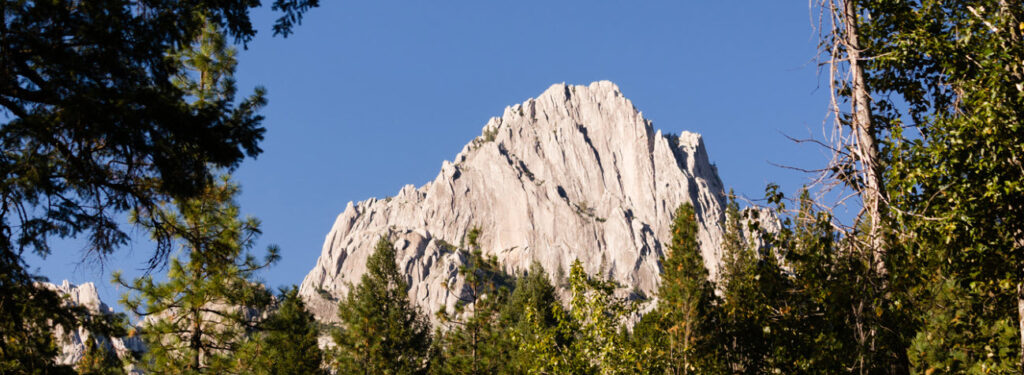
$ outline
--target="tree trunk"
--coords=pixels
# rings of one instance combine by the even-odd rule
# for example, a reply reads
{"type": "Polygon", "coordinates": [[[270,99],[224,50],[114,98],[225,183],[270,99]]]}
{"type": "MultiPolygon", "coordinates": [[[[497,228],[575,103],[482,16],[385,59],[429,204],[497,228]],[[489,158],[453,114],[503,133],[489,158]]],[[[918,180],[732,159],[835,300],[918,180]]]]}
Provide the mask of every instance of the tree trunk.
{"type": "MultiPolygon", "coordinates": [[[[859,191],[869,223],[868,244],[869,255],[878,270],[878,259],[875,240],[878,221],[877,210],[876,188],[877,184],[874,178],[873,161],[878,157],[874,150],[874,137],[870,109],[870,100],[867,90],[863,68],[860,64],[860,50],[856,7],[853,0],[842,0],[842,16],[844,28],[841,43],[845,48],[849,65],[851,98],[851,118],[850,127],[856,138],[856,146],[854,150],[857,159],[861,164],[862,186],[856,186],[859,191]]],[[[862,316],[864,302],[862,299],[853,309],[856,336],[859,352],[857,366],[860,374],[866,374],[865,352],[872,335],[869,327],[864,327],[862,316]]]]}
{"type": "Polygon", "coordinates": [[[193,350],[192,366],[192,370],[199,371],[201,363],[202,331],[200,318],[200,313],[198,309],[196,309],[192,312],[193,318],[193,325],[192,336],[190,339],[190,345],[193,350]]]}
{"type": "Polygon", "coordinates": [[[844,44],[847,55],[851,77],[852,111],[851,128],[856,137],[857,146],[855,152],[861,165],[861,172],[864,180],[861,192],[861,196],[869,223],[869,246],[878,270],[885,271],[883,260],[884,244],[881,233],[882,219],[885,209],[886,196],[880,170],[875,129],[871,117],[870,98],[863,68],[861,64],[861,47],[859,43],[858,20],[858,12],[853,0],[844,0],[843,5],[843,22],[845,26],[844,44]]]}
{"type": "Polygon", "coordinates": [[[1017,308],[1020,334],[1020,347],[1019,372],[1024,375],[1024,283],[1018,283],[1017,294],[1018,304],[1017,308]]]}
{"type": "MultiPolygon", "coordinates": [[[[480,373],[478,367],[478,356],[477,352],[478,340],[477,333],[478,335],[478,327],[474,324],[472,335],[472,373],[475,375],[480,373]]],[[[475,310],[476,304],[474,300],[474,309],[473,313],[475,314],[478,312],[475,310]]]]}
{"type": "MultiPolygon", "coordinates": [[[[887,198],[883,180],[876,136],[878,130],[872,119],[871,99],[862,60],[858,20],[860,12],[854,0],[841,0],[843,32],[839,41],[843,46],[849,66],[850,80],[851,117],[850,127],[855,139],[855,146],[853,150],[855,161],[860,163],[860,176],[862,180],[857,188],[863,204],[863,215],[859,219],[867,220],[868,228],[865,257],[873,263],[875,273],[874,277],[881,281],[884,290],[889,269],[886,263],[887,244],[883,232],[884,220],[887,214],[887,198]]],[[[867,362],[868,358],[875,359],[878,336],[886,334],[879,330],[878,324],[863,325],[864,321],[857,317],[858,339],[862,352],[858,360],[861,373],[871,372],[871,368],[885,368],[867,362]]],[[[905,355],[890,353],[888,371],[892,374],[909,374],[909,364],[905,355]]],[[[863,299],[855,315],[863,317],[865,307],[863,299]]]]}
{"type": "Polygon", "coordinates": [[[683,349],[683,374],[689,374],[690,362],[689,356],[690,348],[690,339],[692,317],[688,317],[686,323],[684,332],[683,349]]]}

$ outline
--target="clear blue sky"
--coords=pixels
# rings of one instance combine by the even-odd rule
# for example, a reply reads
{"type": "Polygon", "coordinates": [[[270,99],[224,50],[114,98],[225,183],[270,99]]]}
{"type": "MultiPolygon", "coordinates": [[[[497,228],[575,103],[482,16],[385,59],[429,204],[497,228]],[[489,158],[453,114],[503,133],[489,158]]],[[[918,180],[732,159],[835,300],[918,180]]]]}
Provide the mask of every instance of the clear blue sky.
{"type": "MultiPolygon", "coordinates": [[[[328,230],[347,202],[393,195],[405,184],[421,185],[435,177],[443,160],[452,159],[465,143],[477,136],[489,117],[501,115],[503,108],[539,94],[553,83],[587,84],[597,80],[612,80],[658,129],[669,132],[687,130],[701,133],[725,185],[748,197],[761,198],[766,183],[776,182],[792,193],[809,179],[807,175],[774,167],[768,162],[805,167],[820,167],[825,159],[820,149],[790,143],[782,134],[798,136],[820,135],[827,104],[827,86],[818,78],[814,62],[816,40],[806,1],[475,1],[329,1],[308,13],[301,27],[288,39],[272,38],[269,31],[274,15],[264,9],[253,14],[262,33],[239,56],[238,82],[242,93],[259,84],[268,88],[270,103],[265,112],[267,133],[262,156],[248,160],[234,175],[244,190],[240,200],[243,212],[262,218],[264,232],[258,250],[273,242],[281,246],[284,260],[261,276],[272,286],[298,284],[315,263],[328,230]]],[[[142,235],[132,248],[116,252],[104,270],[76,263],[82,256],[74,242],[62,242],[50,258],[30,262],[53,281],[96,282],[103,299],[112,305],[122,292],[109,284],[109,270],[120,269],[133,276],[150,253],[142,235]]]]}

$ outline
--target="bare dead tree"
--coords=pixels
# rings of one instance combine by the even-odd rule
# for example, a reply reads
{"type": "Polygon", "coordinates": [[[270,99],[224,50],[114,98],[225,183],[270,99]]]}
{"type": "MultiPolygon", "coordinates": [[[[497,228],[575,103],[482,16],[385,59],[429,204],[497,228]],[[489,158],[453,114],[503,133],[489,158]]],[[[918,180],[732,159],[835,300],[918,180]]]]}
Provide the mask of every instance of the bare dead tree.
{"type": "MultiPolygon", "coordinates": [[[[886,243],[883,234],[888,201],[880,162],[877,138],[879,130],[872,120],[872,101],[864,67],[865,61],[875,58],[866,53],[860,42],[859,24],[862,13],[855,0],[810,0],[810,8],[817,11],[820,53],[818,57],[826,59],[818,65],[828,71],[830,95],[830,115],[823,128],[826,148],[832,157],[815,181],[818,186],[818,199],[824,201],[828,193],[839,190],[842,198],[832,204],[842,204],[852,197],[859,198],[861,205],[854,222],[846,225],[836,219],[833,227],[839,228],[853,252],[872,264],[872,280],[883,281],[887,272],[885,261],[886,243]],[[840,105],[849,102],[849,111],[844,111],[840,105]]],[[[859,353],[850,370],[865,374],[873,367],[870,363],[879,333],[877,325],[869,323],[867,301],[862,300],[850,306],[859,353]]],[[[907,369],[893,368],[889,372],[902,373],[907,369]]],[[[877,290],[885,290],[885,285],[876,285],[877,290]]]]}
{"type": "Polygon", "coordinates": [[[872,120],[871,95],[867,86],[863,62],[872,58],[865,55],[859,39],[858,21],[860,13],[855,2],[850,0],[812,0],[811,8],[819,10],[819,38],[826,60],[821,65],[828,68],[830,96],[831,127],[826,132],[832,156],[828,166],[816,181],[822,186],[822,194],[839,187],[852,189],[861,200],[862,206],[853,224],[846,226],[848,234],[866,222],[867,231],[865,241],[857,241],[863,250],[870,253],[880,271],[884,272],[885,268],[881,261],[885,246],[882,234],[883,220],[887,212],[887,196],[880,166],[877,137],[878,130],[872,120]],[[848,98],[850,109],[845,113],[840,106],[844,96],[848,98]]]}

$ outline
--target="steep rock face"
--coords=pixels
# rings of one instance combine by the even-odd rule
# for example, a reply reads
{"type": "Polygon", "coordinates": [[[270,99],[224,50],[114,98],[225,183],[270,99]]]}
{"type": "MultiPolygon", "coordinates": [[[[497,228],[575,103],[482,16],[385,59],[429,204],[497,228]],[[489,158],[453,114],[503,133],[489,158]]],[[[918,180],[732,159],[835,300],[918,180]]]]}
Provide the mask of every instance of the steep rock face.
{"type": "Polygon", "coordinates": [[[394,197],[349,203],[328,232],[318,262],[304,280],[300,292],[316,315],[322,320],[336,321],[336,301],[365,274],[365,263],[379,237],[388,233],[395,241],[399,266],[408,276],[410,298],[428,313],[453,304],[461,287],[456,271],[465,259],[457,252],[446,251],[444,243],[459,244],[474,225],[483,229],[480,244],[485,253],[494,254],[510,273],[524,270],[537,261],[552,275],[558,275],[578,258],[587,272],[611,277],[626,287],[653,295],[660,280],[660,264],[675,208],[683,202],[692,202],[698,215],[700,248],[712,276],[717,275],[724,203],[723,186],[698,134],[685,132],[677,136],[657,132],[612,82],[603,81],[584,86],[555,84],[538,97],[505,109],[501,118],[492,118],[483,128],[482,135],[465,146],[452,162],[445,161],[437,178],[419,188],[407,184],[394,197]]]}
{"type": "MultiPolygon", "coordinates": [[[[65,280],[60,285],[45,283],[44,285],[65,296],[69,303],[86,308],[95,314],[114,314],[113,310],[100,300],[95,285],[90,282],[79,285],[74,285],[65,280]]],[[[55,334],[60,350],[56,362],[60,364],[72,365],[78,363],[86,353],[86,342],[93,333],[83,327],[79,327],[73,330],[67,331],[60,327],[56,327],[55,334]]],[[[97,344],[104,346],[109,351],[113,352],[120,358],[125,359],[131,357],[135,353],[140,353],[146,350],[142,341],[137,337],[112,337],[96,336],[97,344]]],[[[129,373],[137,373],[133,368],[129,368],[129,373]]]]}

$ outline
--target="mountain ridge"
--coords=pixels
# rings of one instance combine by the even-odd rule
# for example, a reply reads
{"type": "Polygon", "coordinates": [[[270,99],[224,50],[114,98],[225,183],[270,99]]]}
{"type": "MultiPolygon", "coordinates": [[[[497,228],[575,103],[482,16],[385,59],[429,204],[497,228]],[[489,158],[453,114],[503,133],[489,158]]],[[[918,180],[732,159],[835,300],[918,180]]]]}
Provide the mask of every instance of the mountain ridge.
{"type": "Polygon", "coordinates": [[[711,164],[700,135],[686,131],[671,136],[655,129],[611,81],[598,81],[586,86],[554,84],[537,97],[505,108],[503,115],[489,119],[478,137],[466,144],[453,161],[444,161],[436,178],[419,187],[405,185],[395,196],[348,203],[325,238],[320,258],[302,282],[300,293],[320,320],[336,321],[336,302],[365,273],[365,261],[379,236],[389,234],[395,242],[400,269],[407,273],[410,299],[430,313],[454,304],[462,287],[456,270],[467,260],[458,252],[447,251],[447,244],[458,243],[473,226],[483,230],[480,243],[485,253],[495,255],[511,274],[525,270],[536,260],[553,276],[579,258],[588,273],[605,275],[625,286],[653,296],[660,278],[660,261],[674,211],[683,201],[693,202],[698,216],[701,250],[712,277],[717,274],[725,193],[715,165],[711,164]]]}

